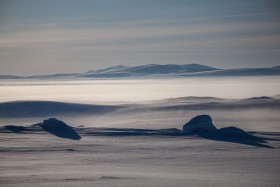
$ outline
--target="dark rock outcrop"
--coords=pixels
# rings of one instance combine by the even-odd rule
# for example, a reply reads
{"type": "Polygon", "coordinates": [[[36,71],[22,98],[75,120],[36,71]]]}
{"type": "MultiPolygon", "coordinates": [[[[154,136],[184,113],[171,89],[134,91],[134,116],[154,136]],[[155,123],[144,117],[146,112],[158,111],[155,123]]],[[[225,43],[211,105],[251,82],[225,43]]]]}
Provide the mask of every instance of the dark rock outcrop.
{"type": "Polygon", "coordinates": [[[231,126],[229,127],[220,128],[219,131],[218,129],[219,133],[222,133],[226,135],[231,135],[246,136],[252,136],[246,132],[245,131],[241,129],[236,127],[231,126]]]}
{"type": "Polygon", "coordinates": [[[25,131],[25,127],[21,126],[9,125],[5,126],[4,127],[4,128],[10,131],[15,133],[19,133],[23,131],[25,131]]]}
{"type": "Polygon", "coordinates": [[[183,126],[182,133],[183,134],[193,133],[200,137],[211,140],[218,141],[229,142],[243,144],[254,146],[270,148],[273,148],[270,146],[263,143],[267,143],[263,138],[252,135],[239,128],[231,126],[218,129],[213,125],[211,117],[208,115],[200,115],[193,118],[187,123],[183,126]]]}
{"type": "Polygon", "coordinates": [[[213,125],[211,117],[208,115],[200,115],[193,118],[187,123],[184,125],[182,131],[199,132],[204,132],[213,131],[217,130],[215,126],[213,125]]]}
{"type": "Polygon", "coordinates": [[[45,120],[41,123],[38,125],[42,127],[42,129],[52,134],[61,138],[64,138],[76,140],[82,139],[81,138],[74,129],[70,126],[69,126],[62,121],[58,120],[55,118],[50,118],[46,120],[45,120]]]}

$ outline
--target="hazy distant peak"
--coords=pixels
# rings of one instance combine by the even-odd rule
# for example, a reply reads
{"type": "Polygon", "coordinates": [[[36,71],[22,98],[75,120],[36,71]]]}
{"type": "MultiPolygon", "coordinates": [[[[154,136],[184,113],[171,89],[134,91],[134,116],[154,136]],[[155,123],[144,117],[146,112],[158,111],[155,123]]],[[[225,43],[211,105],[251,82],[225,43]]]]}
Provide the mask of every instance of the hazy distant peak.
{"type": "Polygon", "coordinates": [[[218,69],[216,68],[204,65],[198,64],[186,64],[182,66],[187,67],[193,69],[218,69]]]}
{"type": "Polygon", "coordinates": [[[221,69],[204,65],[198,64],[145,64],[147,65],[132,66],[118,65],[96,70],[91,70],[87,72],[79,74],[63,74],[43,75],[23,77],[5,75],[4,77],[0,75],[0,79],[28,79],[41,78],[46,79],[51,78],[55,79],[60,78],[77,78],[81,77],[100,78],[125,78],[156,77],[160,78],[178,77],[206,77],[213,76],[211,77],[224,76],[276,76],[280,75],[280,66],[271,67],[263,68],[248,68],[226,69],[221,69]]]}
{"type": "Polygon", "coordinates": [[[270,99],[274,99],[272,97],[264,96],[259,96],[261,97],[256,97],[246,98],[249,100],[259,100],[270,99]]]}
{"type": "Polygon", "coordinates": [[[182,65],[178,64],[145,64],[147,65],[133,66],[129,66],[119,65],[106,68],[93,71],[89,71],[80,76],[93,77],[102,78],[123,77],[136,77],[143,76],[172,75],[176,75],[184,73],[192,73],[210,71],[219,69],[203,65],[197,64],[186,64],[182,65]]]}
{"type": "Polygon", "coordinates": [[[20,79],[25,77],[11,75],[0,75],[0,79],[20,79]]]}
{"type": "Polygon", "coordinates": [[[117,66],[113,66],[106,68],[96,70],[92,70],[85,73],[107,73],[112,71],[116,71],[123,70],[129,68],[130,68],[130,66],[120,65],[115,65],[117,66]]]}

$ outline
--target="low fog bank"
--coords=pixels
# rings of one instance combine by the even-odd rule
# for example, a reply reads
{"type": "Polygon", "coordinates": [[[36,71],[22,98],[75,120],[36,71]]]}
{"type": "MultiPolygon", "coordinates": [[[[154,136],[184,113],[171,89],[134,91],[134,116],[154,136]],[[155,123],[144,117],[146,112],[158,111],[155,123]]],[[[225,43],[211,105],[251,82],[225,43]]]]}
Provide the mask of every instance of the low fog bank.
{"type": "Polygon", "coordinates": [[[99,103],[116,102],[140,102],[145,101],[188,96],[197,96],[201,97],[208,96],[214,97],[239,99],[251,97],[258,97],[263,95],[272,96],[280,93],[280,76],[264,76],[262,77],[242,77],[190,78],[142,79],[129,79],[123,80],[119,79],[115,80],[94,80],[90,79],[74,80],[0,80],[0,102],[3,102],[19,100],[52,100],[64,102],[91,103],[95,104],[99,103]]]}
{"type": "Polygon", "coordinates": [[[17,101],[0,103],[0,118],[9,118],[32,117],[46,117],[52,115],[66,116],[71,115],[104,115],[110,113],[116,113],[120,114],[125,113],[138,113],[158,111],[164,112],[169,111],[183,110],[187,111],[206,110],[233,110],[256,109],[265,109],[280,110],[280,100],[276,98],[263,96],[264,97],[256,97],[237,100],[235,99],[223,99],[211,97],[186,97],[158,100],[134,104],[125,104],[103,105],[84,104],[59,102],[53,101],[17,101]]]}
{"type": "Polygon", "coordinates": [[[32,102],[34,101],[25,101],[0,103],[0,125],[29,125],[48,118],[53,117],[61,119],[71,125],[75,127],[83,126],[88,127],[104,127],[127,128],[147,128],[151,129],[164,128],[180,128],[183,122],[187,119],[200,114],[208,114],[212,116],[216,123],[217,127],[221,128],[227,126],[234,126],[245,129],[247,131],[269,131],[280,132],[279,122],[280,118],[279,114],[280,110],[280,100],[268,97],[250,98],[238,100],[232,100],[208,97],[184,97],[182,98],[167,99],[148,102],[141,104],[117,105],[91,105],[67,103],[42,101],[32,102]]]}

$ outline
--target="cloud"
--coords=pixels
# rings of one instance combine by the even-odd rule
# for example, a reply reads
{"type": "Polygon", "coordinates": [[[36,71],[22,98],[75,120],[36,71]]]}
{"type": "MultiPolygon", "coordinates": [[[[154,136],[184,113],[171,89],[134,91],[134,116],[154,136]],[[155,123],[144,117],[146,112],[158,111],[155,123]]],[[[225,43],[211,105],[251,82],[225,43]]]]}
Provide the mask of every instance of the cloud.
{"type": "MultiPolygon", "coordinates": [[[[262,63],[262,66],[277,65],[280,52],[280,26],[277,22],[280,14],[271,9],[265,9],[271,5],[261,6],[265,3],[244,3],[221,3],[214,5],[207,3],[198,5],[195,1],[187,3],[183,1],[176,4],[166,2],[160,5],[149,2],[139,3],[140,8],[130,5],[132,9],[127,12],[116,12],[113,8],[104,10],[106,14],[95,7],[96,11],[92,12],[90,7],[85,15],[81,9],[69,18],[70,14],[59,11],[65,6],[58,8],[53,16],[49,15],[49,10],[31,12],[27,17],[22,16],[25,11],[19,6],[13,18],[5,21],[0,29],[0,63],[1,67],[0,74],[10,72],[35,72],[39,73],[43,71],[47,73],[81,71],[113,65],[121,64],[132,65],[150,63],[200,63],[212,66],[223,67],[248,66],[262,63]],[[146,7],[147,3],[153,7],[146,7]],[[18,10],[23,18],[18,15],[18,10]]],[[[128,7],[118,6],[122,10],[127,10],[128,7]]],[[[103,3],[102,8],[108,8],[103,3]]],[[[42,4],[39,8],[45,8],[42,4]]],[[[29,7],[24,5],[27,10],[29,7]]]]}
{"type": "Polygon", "coordinates": [[[279,33],[272,35],[266,33],[280,30],[280,25],[276,25],[273,23],[254,23],[243,23],[203,24],[178,25],[170,27],[168,26],[155,26],[129,27],[129,25],[123,26],[123,24],[120,26],[80,28],[68,28],[58,25],[47,25],[44,27],[32,27],[32,30],[14,31],[0,35],[0,48],[21,47],[27,47],[33,45],[47,45],[86,44],[101,48],[105,45],[121,45],[128,42],[132,47],[134,42],[137,46],[143,39],[146,43],[145,47],[150,44],[147,40],[151,40],[153,44],[156,42],[160,45],[163,43],[170,43],[171,45],[175,43],[182,45],[182,40],[184,42],[188,41],[192,43],[192,45],[199,45],[204,42],[206,43],[210,40],[215,41],[228,40],[227,38],[233,38],[234,40],[239,38],[244,39],[244,35],[249,40],[259,40],[261,34],[262,42],[265,42],[265,38],[267,38],[269,42],[275,43],[279,38],[279,33]],[[226,34],[226,39],[222,36],[226,34]]]}

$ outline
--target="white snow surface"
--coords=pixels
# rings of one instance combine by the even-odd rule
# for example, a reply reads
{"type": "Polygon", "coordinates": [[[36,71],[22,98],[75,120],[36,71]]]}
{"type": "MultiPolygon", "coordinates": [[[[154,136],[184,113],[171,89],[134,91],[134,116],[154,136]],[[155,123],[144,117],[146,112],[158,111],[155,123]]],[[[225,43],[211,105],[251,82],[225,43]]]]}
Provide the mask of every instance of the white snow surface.
{"type": "MultiPolygon", "coordinates": [[[[1,129],[5,125],[22,125],[26,128],[34,128],[34,130],[19,132],[0,131],[0,187],[13,187],[17,186],[26,187],[34,186],[43,187],[55,186],[68,187],[81,186],[90,187],[94,186],[101,187],[113,186],[120,187],[140,187],[144,186],[151,187],[184,187],[188,186],[197,187],[234,187],[238,186],[255,187],[277,187],[280,183],[280,154],[279,107],[276,100],[262,99],[227,100],[215,98],[177,98],[138,104],[133,104],[111,110],[111,107],[97,107],[98,110],[103,109],[105,113],[90,113],[82,115],[73,113],[57,114],[53,113],[45,116],[15,117],[1,118],[1,129]],[[183,125],[194,117],[201,114],[209,114],[215,126],[220,129],[218,135],[200,134],[190,134],[178,135],[176,129],[182,129],[183,125]],[[38,126],[29,126],[40,122],[51,117],[55,117],[73,128],[82,138],[78,140],[68,139],[62,136],[60,137],[42,130],[38,130],[38,126]],[[247,141],[247,132],[252,136],[261,137],[265,142],[247,141]],[[235,127],[246,131],[245,133],[235,127]],[[238,137],[240,133],[243,137],[238,137]],[[222,127],[235,126],[228,128],[222,127]]],[[[68,111],[75,112],[76,108],[83,110],[84,106],[76,106],[68,111]]],[[[17,111],[27,112],[23,104],[17,111]]]]}
{"type": "Polygon", "coordinates": [[[174,137],[170,136],[97,136],[82,134],[83,138],[79,141],[63,139],[44,133],[22,133],[18,134],[10,133],[0,133],[1,142],[0,177],[1,187],[19,186],[23,187],[36,186],[40,187],[51,186],[84,186],[88,187],[95,186],[140,187],[144,186],[163,187],[183,187],[187,186],[202,187],[234,187],[238,186],[255,187],[274,187],[280,184],[279,172],[280,166],[280,150],[279,133],[264,133],[263,136],[276,139],[268,141],[273,149],[219,141],[213,141],[193,136],[174,137]]]}

